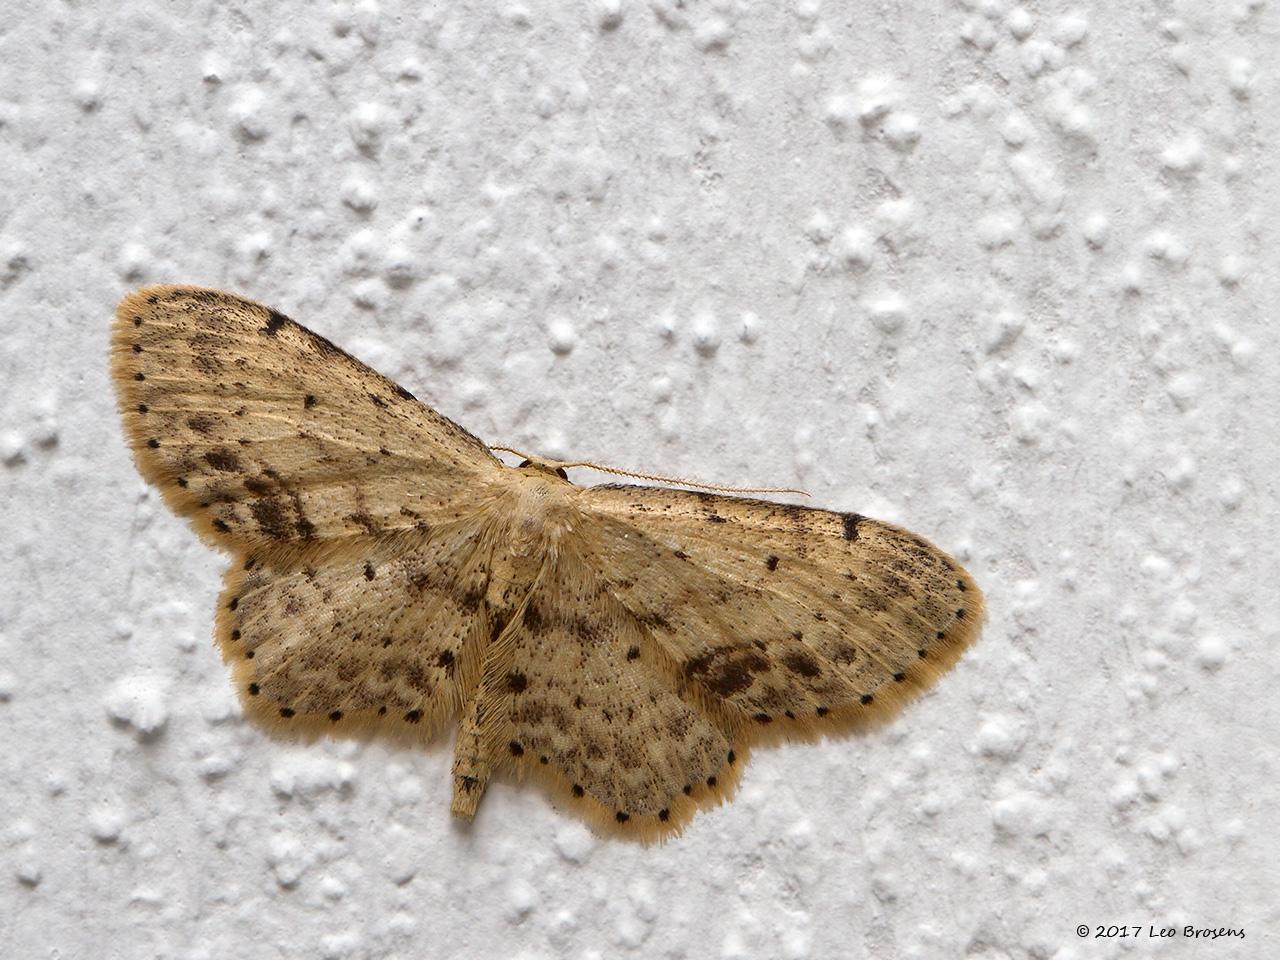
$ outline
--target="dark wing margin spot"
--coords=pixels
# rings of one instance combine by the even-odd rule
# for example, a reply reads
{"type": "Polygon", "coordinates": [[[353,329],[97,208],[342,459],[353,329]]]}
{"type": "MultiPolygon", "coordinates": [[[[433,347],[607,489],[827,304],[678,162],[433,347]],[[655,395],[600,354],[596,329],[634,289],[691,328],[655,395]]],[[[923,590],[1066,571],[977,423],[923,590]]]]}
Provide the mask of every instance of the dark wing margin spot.
{"type": "Polygon", "coordinates": [[[289,318],[274,309],[268,309],[268,321],[263,327],[259,328],[259,332],[266,336],[275,337],[280,329],[291,322],[289,318]]]}
{"type": "Polygon", "coordinates": [[[843,538],[847,541],[853,541],[857,539],[858,535],[858,526],[865,518],[859,514],[853,513],[843,514],[843,538]]]}

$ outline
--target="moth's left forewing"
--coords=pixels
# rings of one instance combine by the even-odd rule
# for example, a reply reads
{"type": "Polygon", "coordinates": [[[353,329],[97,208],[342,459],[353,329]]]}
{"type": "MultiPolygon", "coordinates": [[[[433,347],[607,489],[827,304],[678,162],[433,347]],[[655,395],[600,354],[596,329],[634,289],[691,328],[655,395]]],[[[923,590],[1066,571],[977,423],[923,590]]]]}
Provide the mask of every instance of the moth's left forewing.
{"type": "Polygon", "coordinates": [[[860,516],[764,501],[669,489],[611,485],[584,490],[580,499],[585,514],[596,517],[594,548],[609,587],[681,663],[686,680],[703,695],[729,705],[760,728],[798,732],[864,725],[885,719],[952,665],[976,635],[983,613],[982,595],[968,573],[952,558],[922,538],[897,527],[860,516]]]}

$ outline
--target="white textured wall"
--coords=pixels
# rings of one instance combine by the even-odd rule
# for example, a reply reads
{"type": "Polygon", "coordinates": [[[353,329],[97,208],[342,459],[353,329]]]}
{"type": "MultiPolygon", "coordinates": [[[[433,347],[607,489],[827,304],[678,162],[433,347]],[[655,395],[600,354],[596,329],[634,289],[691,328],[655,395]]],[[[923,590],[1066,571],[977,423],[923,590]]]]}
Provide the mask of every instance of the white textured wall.
{"type": "Polygon", "coordinates": [[[0,953],[17,958],[826,957],[923,958],[1268,957],[1277,953],[1277,649],[1277,282],[1280,17],[1273,2],[851,2],[337,3],[10,3],[0,19],[0,481],[3,499],[0,607],[0,953]],[[449,822],[448,743],[411,753],[334,742],[301,748],[271,741],[243,723],[210,635],[222,565],[139,479],[123,443],[105,363],[108,317],[127,288],[167,280],[222,286],[274,305],[340,343],[490,441],[735,483],[802,483],[817,503],[903,522],[958,554],[988,592],[986,636],[935,691],[873,737],[756,752],[734,803],[699,816],[684,836],[657,849],[597,840],[537,791],[495,784],[471,829],[449,822]],[[1244,941],[1081,940],[1077,924],[1243,926],[1244,941]]]}

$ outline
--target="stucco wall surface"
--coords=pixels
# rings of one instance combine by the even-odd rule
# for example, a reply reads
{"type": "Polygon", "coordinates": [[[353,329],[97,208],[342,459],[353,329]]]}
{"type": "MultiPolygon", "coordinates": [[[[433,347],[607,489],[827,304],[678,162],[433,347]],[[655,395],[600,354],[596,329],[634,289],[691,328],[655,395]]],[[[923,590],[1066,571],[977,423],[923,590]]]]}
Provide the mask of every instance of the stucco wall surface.
{"type": "Polygon", "coordinates": [[[1275,2],[876,2],[256,3],[6,2],[0,10],[0,719],[0,953],[13,958],[1009,958],[1269,957],[1277,955],[1277,479],[1279,20],[1275,2]],[[327,336],[489,441],[724,483],[801,484],[819,504],[903,523],[956,553],[987,591],[986,634],[950,675],[888,728],[864,737],[756,751],[733,802],[700,815],[680,838],[651,849],[596,837],[539,791],[495,783],[470,828],[449,821],[449,740],[415,751],[349,743],[281,744],[244,723],[210,633],[224,563],[140,479],[123,441],[106,365],[108,319],[121,294],[153,280],[217,285],[273,305],[327,336]],[[1185,926],[1244,929],[1244,938],[1189,941],[1185,926]],[[1138,936],[1095,938],[1109,923],[1141,928],[1138,936]]]}

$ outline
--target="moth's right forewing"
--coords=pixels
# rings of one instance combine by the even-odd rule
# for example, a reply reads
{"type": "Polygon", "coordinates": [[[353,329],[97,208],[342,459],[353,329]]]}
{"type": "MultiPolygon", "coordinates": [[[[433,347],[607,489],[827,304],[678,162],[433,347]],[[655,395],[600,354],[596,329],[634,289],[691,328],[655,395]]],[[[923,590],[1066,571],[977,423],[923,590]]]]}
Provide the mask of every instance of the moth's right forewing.
{"type": "Polygon", "coordinates": [[[119,304],[112,335],[112,368],[127,435],[144,477],[157,484],[176,511],[192,517],[198,529],[216,541],[245,546],[427,528],[465,516],[486,484],[500,482],[501,465],[478,439],[326,340],[267,307],[223,292],[191,287],[155,286],[132,293],[119,304]]]}

